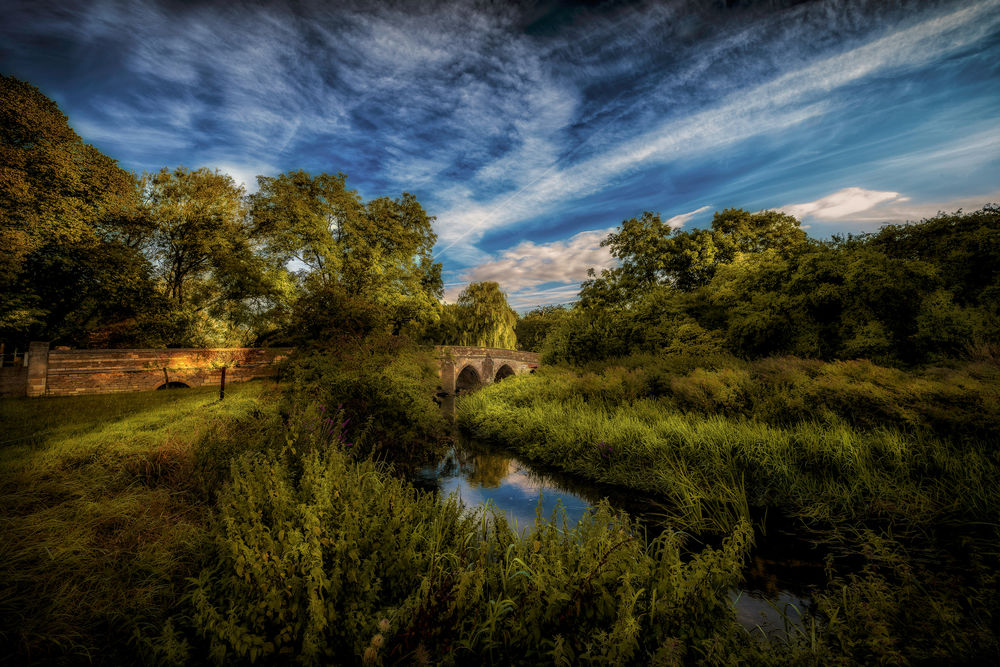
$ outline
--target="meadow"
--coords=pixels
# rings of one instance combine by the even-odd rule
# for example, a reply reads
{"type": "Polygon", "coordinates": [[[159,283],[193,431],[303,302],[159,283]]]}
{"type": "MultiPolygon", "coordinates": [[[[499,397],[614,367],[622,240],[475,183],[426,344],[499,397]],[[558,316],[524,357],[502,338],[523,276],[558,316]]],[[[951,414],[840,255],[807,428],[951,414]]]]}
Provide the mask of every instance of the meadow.
{"type": "Polygon", "coordinates": [[[998,366],[987,362],[912,371],[886,368],[864,361],[826,363],[785,357],[746,362],[727,357],[694,361],[640,355],[583,367],[549,367],[515,383],[502,383],[460,401],[457,421],[470,435],[503,444],[524,457],[587,479],[624,488],[659,501],[664,519],[675,528],[697,534],[724,534],[746,521],[763,531],[776,514],[827,554],[828,586],[814,595],[815,613],[833,640],[843,619],[878,609],[878,617],[850,623],[863,634],[878,634],[903,652],[890,659],[891,650],[879,659],[915,661],[961,656],[968,650],[996,653],[995,604],[984,591],[995,588],[1000,522],[1000,456],[995,437],[998,421],[998,366]]]}

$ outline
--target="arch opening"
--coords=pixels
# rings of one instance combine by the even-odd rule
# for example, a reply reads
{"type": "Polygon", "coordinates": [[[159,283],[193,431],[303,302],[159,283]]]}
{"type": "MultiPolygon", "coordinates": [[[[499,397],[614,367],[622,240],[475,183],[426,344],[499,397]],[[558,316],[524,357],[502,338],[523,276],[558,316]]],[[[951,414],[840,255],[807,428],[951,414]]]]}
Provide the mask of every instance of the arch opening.
{"type": "Polygon", "coordinates": [[[498,370],[495,376],[494,382],[499,382],[507,378],[515,375],[515,373],[511,366],[504,364],[498,370]]]}
{"type": "Polygon", "coordinates": [[[456,380],[456,394],[467,393],[480,387],[482,383],[479,373],[473,366],[469,365],[463,368],[456,380]]]}
{"type": "Polygon", "coordinates": [[[156,388],[159,390],[182,389],[190,388],[190,386],[183,382],[175,381],[170,381],[156,388]]]}

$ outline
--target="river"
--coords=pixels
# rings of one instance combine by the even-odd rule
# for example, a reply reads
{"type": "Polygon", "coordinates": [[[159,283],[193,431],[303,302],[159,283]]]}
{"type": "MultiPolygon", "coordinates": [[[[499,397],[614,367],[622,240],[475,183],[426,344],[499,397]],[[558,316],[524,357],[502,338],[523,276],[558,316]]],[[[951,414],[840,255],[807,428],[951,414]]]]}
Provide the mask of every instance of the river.
{"type": "MultiPolygon", "coordinates": [[[[411,478],[416,486],[446,494],[455,493],[469,509],[491,504],[504,513],[509,521],[522,530],[531,527],[539,512],[546,521],[560,505],[570,523],[576,523],[588,509],[606,498],[614,508],[626,511],[643,525],[649,535],[666,528],[658,515],[656,502],[612,487],[604,487],[523,461],[510,451],[458,435],[455,444],[435,463],[417,470],[411,478]]],[[[748,629],[758,629],[771,635],[784,634],[787,622],[799,627],[801,614],[810,606],[810,590],[824,583],[822,560],[811,545],[777,522],[772,521],[758,535],[740,587],[729,592],[738,620],[748,629]]]]}

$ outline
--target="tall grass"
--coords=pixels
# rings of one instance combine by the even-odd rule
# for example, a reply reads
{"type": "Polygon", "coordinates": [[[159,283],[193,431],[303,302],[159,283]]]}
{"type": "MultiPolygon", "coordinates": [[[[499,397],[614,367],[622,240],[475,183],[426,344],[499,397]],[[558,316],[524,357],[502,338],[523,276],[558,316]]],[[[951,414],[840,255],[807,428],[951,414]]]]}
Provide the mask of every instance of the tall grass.
{"type": "Polygon", "coordinates": [[[196,444],[210,432],[271,410],[273,390],[257,383],[234,386],[221,403],[216,390],[205,389],[63,398],[0,401],[0,417],[7,442],[0,447],[0,627],[4,658],[21,662],[135,662],[180,601],[186,577],[195,574],[205,540],[206,490],[198,484],[196,444]]]}
{"type": "MultiPolygon", "coordinates": [[[[772,406],[758,419],[759,408],[749,404],[750,383],[744,370],[691,371],[671,386],[691,404],[696,392],[701,402],[696,409],[679,410],[675,397],[656,396],[639,372],[612,367],[601,373],[578,373],[564,369],[546,369],[537,375],[497,385],[464,399],[458,406],[458,423],[476,436],[505,443],[529,458],[595,480],[662,496],[697,530],[704,507],[776,507],[809,520],[831,523],[883,518],[922,525],[938,524],[956,519],[995,522],[1000,514],[1000,463],[994,441],[970,438],[939,438],[927,425],[910,429],[876,423],[861,427],[851,423],[847,411],[820,419],[791,418],[772,406]]],[[[775,392],[770,391],[772,404],[779,402],[775,392]]],[[[799,400],[791,392],[787,402],[799,400]]]]}

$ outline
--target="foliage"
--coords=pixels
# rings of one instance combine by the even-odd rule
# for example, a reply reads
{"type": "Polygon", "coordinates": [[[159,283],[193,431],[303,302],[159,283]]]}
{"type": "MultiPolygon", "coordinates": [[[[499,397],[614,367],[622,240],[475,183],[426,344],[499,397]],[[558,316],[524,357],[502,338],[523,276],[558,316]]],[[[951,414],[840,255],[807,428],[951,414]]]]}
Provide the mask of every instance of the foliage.
{"type": "Polygon", "coordinates": [[[518,345],[518,349],[536,352],[540,352],[546,337],[553,327],[567,315],[567,309],[562,306],[542,306],[531,311],[517,320],[515,331],[518,345]]]}
{"type": "Polygon", "coordinates": [[[514,349],[517,343],[516,332],[517,314],[507,304],[506,296],[496,282],[472,282],[459,294],[457,311],[461,335],[458,344],[464,345],[514,349]]]}
{"type": "Polygon", "coordinates": [[[30,338],[76,343],[84,341],[91,329],[156,310],[155,293],[145,260],[130,241],[136,203],[133,178],[112,160],[81,140],[71,128],[56,104],[30,85],[12,77],[0,76],[0,338],[26,343],[30,338]]]}
{"type": "MultiPolygon", "coordinates": [[[[340,409],[350,425],[348,429],[356,451],[364,455],[376,453],[402,464],[420,461],[436,449],[446,436],[446,423],[434,399],[439,382],[436,362],[431,351],[420,348],[401,338],[384,334],[371,336],[363,340],[345,340],[333,350],[300,351],[290,363],[286,375],[292,386],[290,402],[299,409],[312,404],[332,413],[340,409]]],[[[291,408],[285,408],[288,415],[295,411],[291,408]]]]}
{"type": "Polygon", "coordinates": [[[748,359],[785,354],[829,360],[867,358],[882,364],[911,365],[967,357],[970,349],[1000,336],[1000,292],[994,267],[1000,235],[1000,209],[988,205],[978,212],[944,215],[907,226],[886,226],[880,233],[819,243],[808,240],[794,219],[772,212],[751,213],[730,209],[716,214],[711,230],[671,231],[654,213],[626,221],[605,242],[622,264],[584,282],[578,304],[551,332],[543,349],[548,360],[578,363],[640,352],[665,352],[669,354],[714,354],[724,350],[748,359]]]}
{"type": "Polygon", "coordinates": [[[406,193],[395,199],[383,197],[364,202],[356,192],[346,188],[346,174],[331,176],[325,173],[314,177],[302,170],[273,177],[259,177],[260,191],[250,197],[256,233],[263,239],[269,256],[284,263],[293,260],[303,267],[299,275],[306,297],[312,292],[327,293],[331,290],[342,292],[348,299],[367,302],[384,313],[394,332],[420,332],[436,320],[441,292],[441,265],[433,262],[431,253],[436,237],[431,226],[433,222],[413,195],[406,193]]]}
{"type": "Polygon", "coordinates": [[[513,533],[502,516],[488,511],[464,512],[455,497],[441,499],[420,493],[367,462],[355,463],[338,447],[316,447],[316,441],[300,438],[281,457],[245,455],[233,463],[232,484],[222,495],[215,535],[216,567],[202,571],[192,596],[196,611],[195,624],[211,641],[215,659],[275,657],[284,654],[306,664],[363,661],[368,665],[386,662],[526,664],[546,660],[606,663],[646,662],[654,657],[721,659],[740,639],[725,592],[737,581],[750,536],[744,524],[717,550],[709,548],[683,559],[680,534],[667,532],[647,545],[626,516],[600,509],[573,528],[540,518],[528,534],[513,533]]]}

